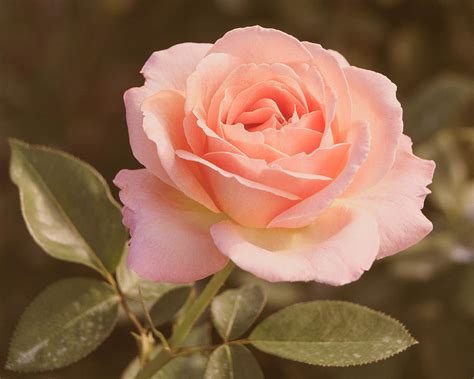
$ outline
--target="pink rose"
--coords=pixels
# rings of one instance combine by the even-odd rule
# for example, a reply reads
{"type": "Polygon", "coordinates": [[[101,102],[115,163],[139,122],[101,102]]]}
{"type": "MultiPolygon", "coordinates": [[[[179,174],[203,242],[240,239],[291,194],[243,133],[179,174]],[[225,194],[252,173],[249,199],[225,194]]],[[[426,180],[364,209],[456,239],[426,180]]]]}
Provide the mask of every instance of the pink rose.
{"type": "Polygon", "coordinates": [[[280,31],[255,26],[230,31],[214,44],[184,43],[153,53],[143,68],[144,86],[128,90],[124,95],[131,147],[135,156],[145,169],[122,170],[115,179],[124,207],[124,222],[131,231],[129,266],[143,278],[167,282],[189,282],[206,277],[221,269],[230,259],[241,268],[269,281],[315,281],[338,285],[354,281],[378,259],[394,254],[418,242],[432,230],[432,224],[421,212],[435,166],[433,162],[420,159],[412,153],[410,138],[403,134],[402,109],[396,97],[396,86],[383,75],[352,66],[338,53],[309,42],[302,42],[280,31]]]}

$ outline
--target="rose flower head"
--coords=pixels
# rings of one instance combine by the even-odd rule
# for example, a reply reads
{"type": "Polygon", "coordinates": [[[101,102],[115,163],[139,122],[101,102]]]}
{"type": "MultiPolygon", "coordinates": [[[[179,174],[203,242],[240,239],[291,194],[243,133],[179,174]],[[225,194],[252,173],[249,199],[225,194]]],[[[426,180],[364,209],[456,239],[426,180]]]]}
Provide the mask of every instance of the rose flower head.
{"type": "Polygon", "coordinates": [[[213,44],[185,43],[152,54],[141,71],[146,81],[142,87],[129,89],[124,96],[131,149],[144,169],[120,171],[114,182],[120,189],[124,221],[131,234],[128,264],[138,275],[151,280],[178,283],[189,282],[209,276],[222,268],[230,259],[240,268],[268,281],[312,281],[340,285],[357,280],[377,259],[392,255],[417,243],[431,231],[433,225],[421,212],[434,171],[434,162],[421,159],[413,155],[410,138],[403,134],[402,109],[396,97],[396,86],[382,74],[352,66],[338,53],[309,42],[302,42],[280,31],[254,26],[230,31],[213,44]]]}

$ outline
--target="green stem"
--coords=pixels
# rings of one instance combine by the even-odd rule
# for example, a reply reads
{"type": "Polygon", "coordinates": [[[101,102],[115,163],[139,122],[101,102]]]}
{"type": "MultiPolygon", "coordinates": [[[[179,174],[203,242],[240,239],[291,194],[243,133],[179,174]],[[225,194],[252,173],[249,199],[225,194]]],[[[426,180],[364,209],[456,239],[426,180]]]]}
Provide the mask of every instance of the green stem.
{"type": "Polygon", "coordinates": [[[136,377],[136,379],[149,379],[167,363],[173,356],[173,351],[180,348],[183,344],[187,336],[196,322],[205,310],[231,273],[235,266],[232,262],[229,262],[222,270],[214,275],[200,295],[187,311],[179,325],[175,329],[169,341],[169,345],[172,351],[168,351],[164,349],[153,359],[146,363],[136,377]]]}
{"type": "Polygon", "coordinates": [[[144,362],[148,360],[148,357],[151,351],[153,342],[150,338],[146,329],[141,323],[137,316],[132,312],[128,305],[126,297],[114,277],[109,273],[107,272],[103,274],[104,277],[113,288],[119,297],[119,301],[126,315],[136,328],[138,332],[137,337],[137,341],[139,345],[139,352],[140,360],[144,362]]]}

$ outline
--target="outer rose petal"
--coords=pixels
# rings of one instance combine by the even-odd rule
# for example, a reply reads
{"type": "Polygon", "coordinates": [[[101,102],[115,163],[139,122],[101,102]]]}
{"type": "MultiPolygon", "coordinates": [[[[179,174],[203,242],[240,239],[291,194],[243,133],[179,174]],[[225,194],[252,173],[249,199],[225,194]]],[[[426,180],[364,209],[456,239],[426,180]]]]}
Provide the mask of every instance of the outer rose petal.
{"type": "Polygon", "coordinates": [[[311,55],[299,40],[281,31],[273,29],[263,28],[259,26],[248,27],[235,29],[228,32],[214,44],[209,53],[225,53],[240,57],[246,62],[251,63],[280,63],[307,62],[312,60],[311,55]]]}
{"type": "Polygon", "coordinates": [[[381,241],[378,259],[394,254],[415,244],[424,238],[432,229],[432,224],[421,212],[425,198],[431,192],[425,187],[431,183],[435,166],[434,162],[418,158],[412,153],[411,140],[406,135],[402,135],[394,164],[389,173],[375,186],[366,191],[344,200],[344,204],[348,204],[362,208],[371,212],[377,220],[381,241]]]}
{"type": "Polygon", "coordinates": [[[349,95],[348,85],[345,76],[338,59],[330,52],[317,44],[309,42],[303,42],[303,45],[309,50],[313,57],[313,63],[318,69],[326,83],[335,92],[337,100],[336,107],[336,112],[339,123],[339,129],[343,129],[348,127],[350,122],[353,118],[351,118],[351,98],[349,95]]]}
{"type": "Polygon", "coordinates": [[[162,90],[172,90],[185,91],[186,83],[188,77],[195,69],[200,60],[204,57],[212,46],[212,44],[202,43],[181,43],[173,46],[165,50],[158,51],[153,53],[145,64],[141,71],[146,80],[145,86],[149,88],[154,92],[162,90]]]}
{"type": "Polygon", "coordinates": [[[162,180],[170,185],[174,185],[161,165],[157,155],[154,143],[149,140],[143,130],[143,115],[141,111],[141,106],[144,100],[158,91],[164,89],[175,89],[180,91],[184,91],[187,78],[194,70],[196,66],[212,45],[210,44],[188,43],[183,43],[172,47],[166,50],[154,52],[143,67],[142,72],[146,80],[145,86],[138,88],[132,88],[125,92],[124,96],[124,100],[126,108],[126,115],[130,142],[134,156],[138,161],[162,180]]]}
{"type": "Polygon", "coordinates": [[[176,91],[161,91],[151,97],[143,104],[142,109],[144,113],[144,130],[149,139],[155,143],[158,157],[163,167],[174,184],[178,188],[189,197],[205,206],[214,212],[218,212],[218,210],[199,180],[197,173],[189,163],[178,158],[174,152],[178,149],[189,148],[183,129],[184,113],[184,99],[182,94],[176,91]]]}
{"type": "Polygon", "coordinates": [[[221,221],[211,227],[211,234],[220,251],[227,256],[241,268],[259,277],[272,282],[285,281],[314,281],[326,283],[333,285],[341,285],[357,280],[365,270],[369,269],[375,258],[379,248],[379,237],[377,231],[377,225],[374,218],[363,210],[340,208],[331,208],[322,215],[312,225],[302,229],[295,229],[261,230],[242,227],[230,221],[221,221]]]}
{"type": "Polygon", "coordinates": [[[145,169],[139,170],[121,170],[113,182],[121,189],[120,198],[124,206],[124,224],[130,228],[131,236],[128,265],[142,277],[151,280],[178,283],[184,283],[202,279],[220,270],[229,260],[219,252],[213,242],[209,232],[209,226],[223,218],[210,212],[201,206],[185,197],[177,191],[164,184],[145,169]]]}
{"type": "Polygon", "coordinates": [[[342,54],[337,51],[329,49],[327,50],[338,62],[340,67],[342,67],[342,68],[350,66],[349,62],[347,60],[342,54]]]}
{"type": "Polygon", "coordinates": [[[173,186],[174,185],[166,172],[163,168],[157,156],[156,146],[146,135],[143,129],[143,114],[141,110],[141,105],[145,99],[151,95],[150,91],[143,87],[139,88],[132,88],[125,92],[124,96],[124,100],[126,108],[126,116],[128,128],[130,144],[132,149],[133,154],[140,163],[166,183],[173,186]]]}
{"type": "Polygon", "coordinates": [[[401,105],[396,97],[396,86],[386,77],[378,73],[351,66],[343,69],[348,82],[353,105],[353,120],[366,120],[369,124],[372,141],[369,155],[354,179],[349,191],[356,192],[369,187],[383,178],[390,169],[394,161],[399,139],[402,134],[403,126],[401,105]]]}

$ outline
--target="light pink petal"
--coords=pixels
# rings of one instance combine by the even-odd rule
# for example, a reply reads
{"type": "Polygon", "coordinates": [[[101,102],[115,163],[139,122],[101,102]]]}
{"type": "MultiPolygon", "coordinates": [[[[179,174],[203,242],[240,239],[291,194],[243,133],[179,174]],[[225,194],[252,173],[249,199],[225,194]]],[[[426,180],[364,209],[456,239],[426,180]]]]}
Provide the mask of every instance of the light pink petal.
{"type": "Polygon", "coordinates": [[[230,221],[221,221],[211,227],[211,234],[220,251],[231,259],[235,264],[261,278],[271,282],[290,281],[314,281],[336,285],[342,285],[357,280],[363,272],[371,267],[379,248],[379,237],[377,231],[377,225],[373,217],[364,211],[336,207],[328,210],[323,214],[311,225],[302,229],[257,229],[245,228],[230,221]]]}
{"type": "Polygon", "coordinates": [[[184,132],[188,143],[194,153],[200,156],[207,152],[219,151],[230,152],[244,155],[244,153],[239,150],[207,126],[203,120],[197,118],[194,113],[191,113],[185,117],[184,124],[184,132]]]}
{"type": "Polygon", "coordinates": [[[354,67],[346,67],[344,71],[348,80],[353,106],[353,120],[366,120],[369,124],[372,141],[371,148],[366,162],[362,165],[353,182],[350,191],[355,192],[365,189],[378,182],[389,170],[393,164],[399,139],[402,134],[403,127],[401,106],[396,97],[396,87],[388,78],[375,72],[354,67]]]}
{"type": "Polygon", "coordinates": [[[323,147],[328,147],[336,143],[343,142],[340,137],[339,129],[337,127],[335,118],[336,114],[336,108],[337,100],[333,92],[330,88],[326,88],[325,93],[325,114],[324,118],[325,124],[320,146],[323,147]]]}
{"type": "Polygon", "coordinates": [[[240,122],[239,118],[242,113],[253,111],[262,107],[273,109],[282,122],[285,117],[290,119],[295,110],[301,114],[308,113],[308,107],[305,96],[300,83],[300,79],[294,70],[289,66],[277,63],[271,64],[252,64],[240,65],[228,75],[214,96],[209,111],[208,123],[212,128],[219,120],[228,124],[240,122]]]}
{"type": "Polygon", "coordinates": [[[261,124],[265,122],[275,114],[275,112],[272,108],[266,107],[264,108],[259,108],[254,110],[246,111],[242,113],[236,118],[235,123],[240,123],[246,125],[257,125],[261,124]]]}
{"type": "Polygon", "coordinates": [[[233,141],[237,140],[247,144],[264,144],[264,135],[260,132],[253,132],[246,130],[243,124],[223,124],[222,127],[224,134],[225,138],[233,141]]]}
{"type": "Polygon", "coordinates": [[[262,131],[265,141],[265,143],[286,154],[291,156],[303,152],[309,154],[319,147],[322,137],[322,133],[314,130],[292,126],[288,126],[280,129],[274,129],[268,128],[262,131]]]}
{"type": "Polygon", "coordinates": [[[186,86],[186,82],[189,76],[195,69],[200,60],[207,54],[213,44],[199,43],[181,43],[173,46],[165,50],[154,52],[145,64],[141,71],[146,80],[145,86],[154,92],[162,90],[173,90],[184,91],[186,86]]]}
{"type": "Polygon", "coordinates": [[[251,159],[241,155],[223,152],[211,153],[203,155],[204,159],[224,170],[250,180],[256,182],[290,193],[293,193],[302,198],[322,189],[331,182],[331,178],[319,175],[303,174],[287,171],[275,165],[270,168],[264,160],[256,159],[251,159]]]}
{"type": "Polygon", "coordinates": [[[162,166],[175,185],[185,194],[192,199],[200,203],[215,212],[219,211],[199,180],[199,171],[187,162],[176,157],[175,152],[176,149],[190,149],[185,137],[183,125],[184,117],[184,99],[183,95],[175,91],[161,91],[146,100],[142,107],[144,115],[144,130],[149,139],[153,141],[156,145],[156,150],[162,166]]]}
{"type": "Polygon", "coordinates": [[[183,122],[184,133],[187,141],[191,149],[195,154],[200,155],[204,154],[207,146],[207,140],[205,132],[197,125],[197,117],[193,113],[189,113],[191,114],[186,115],[183,122]]]}
{"type": "Polygon", "coordinates": [[[319,192],[303,200],[276,217],[269,223],[268,227],[298,228],[306,226],[313,222],[335,199],[345,191],[354,177],[360,166],[366,159],[370,146],[370,137],[367,124],[362,122],[354,124],[351,130],[352,135],[349,136],[351,146],[348,160],[345,167],[330,185],[319,192]]]}
{"type": "Polygon", "coordinates": [[[177,151],[177,155],[182,159],[199,164],[201,170],[208,182],[213,192],[215,202],[224,213],[242,225],[254,227],[265,227],[268,222],[279,213],[288,208],[301,198],[293,194],[256,182],[250,180],[224,170],[212,163],[206,160],[186,151],[177,151]],[[265,203],[264,207],[260,206],[265,203]]]}
{"type": "Polygon", "coordinates": [[[281,123],[279,121],[277,117],[278,116],[274,114],[267,120],[263,123],[257,126],[252,126],[249,131],[256,132],[261,132],[267,129],[277,129],[281,127],[281,123]]]}
{"type": "Polygon", "coordinates": [[[333,90],[324,80],[317,68],[306,65],[298,65],[295,69],[298,74],[300,75],[308,101],[313,111],[321,111],[324,120],[323,137],[321,143],[321,147],[327,147],[336,142],[343,142],[334,140],[340,139],[336,121],[335,119],[336,113],[336,108],[338,100],[337,96],[333,90]]]}
{"type": "Polygon", "coordinates": [[[357,119],[351,116],[352,108],[351,101],[351,97],[349,93],[348,84],[345,77],[345,73],[339,63],[339,60],[335,58],[333,54],[324,49],[320,45],[309,42],[303,42],[304,45],[313,56],[313,60],[312,64],[318,69],[327,84],[335,93],[337,99],[336,112],[340,130],[341,129],[349,127],[351,120],[355,120],[357,119]]]}
{"type": "Polygon", "coordinates": [[[214,44],[210,51],[212,53],[220,52],[230,54],[239,57],[246,62],[253,63],[286,63],[308,61],[312,59],[311,55],[297,39],[283,32],[273,29],[268,29],[257,26],[235,29],[228,32],[214,44]]]}
{"type": "Polygon", "coordinates": [[[301,78],[297,74],[294,69],[287,65],[279,63],[270,64],[266,63],[259,64],[251,63],[242,65],[229,74],[222,86],[226,88],[237,86],[241,91],[247,90],[256,84],[270,83],[274,86],[285,89],[290,94],[302,105],[306,112],[308,111],[304,92],[302,88],[301,78]]]}
{"type": "Polygon", "coordinates": [[[431,192],[425,187],[431,183],[435,166],[434,162],[418,158],[413,154],[409,137],[402,135],[394,164],[391,170],[378,184],[371,188],[346,199],[342,202],[351,206],[357,206],[371,212],[377,220],[381,242],[378,258],[382,258],[394,254],[415,244],[424,238],[432,229],[432,224],[421,212],[426,196],[431,192]]]}
{"type": "Polygon", "coordinates": [[[146,135],[143,128],[143,114],[141,110],[141,106],[145,99],[151,95],[150,91],[144,87],[139,88],[132,88],[126,91],[124,95],[124,99],[126,110],[126,116],[128,128],[130,144],[135,157],[141,164],[167,184],[175,186],[163,168],[158,157],[155,145],[146,135]]]}
{"type": "Polygon", "coordinates": [[[240,60],[230,55],[221,53],[217,54],[210,54],[200,61],[195,70],[189,77],[186,86],[186,99],[185,110],[187,114],[197,109],[202,112],[201,117],[209,117],[208,113],[212,101],[222,83],[233,70],[241,64],[240,60]]]}
{"type": "Polygon", "coordinates": [[[242,124],[230,125],[223,124],[222,128],[224,131],[225,139],[233,145],[233,146],[246,155],[251,158],[259,159],[263,159],[269,162],[288,156],[288,155],[280,151],[269,145],[264,144],[264,138],[260,131],[250,132],[246,130],[242,124]]]}
{"type": "Polygon", "coordinates": [[[340,67],[343,68],[350,66],[349,62],[347,60],[342,54],[337,51],[329,49],[327,51],[336,59],[339,64],[340,67]]]}
{"type": "Polygon", "coordinates": [[[323,111],[325,107],[325,90],[327,86],[317,68],[306,63],[294,64],[293,68],[297,76],[299,77],[301,89],[308,104],[308,110],[313,111],[319,110],[323,111]]]}
{"type": "Polygon", "coordinates": [[[314,111],[303,115],[299,120],[292,123],[290,127],[300,128],[304,128],[312,130],[319,132],[324,132],[325,126],[325,121],[322,112],[318,110],[319,111],[314,111]]]}
{"type": "Polygon", "coordinates": [[[211,152],[220,151],[234,153],[238,154],[245,155],[242,151],[222,137],[214,132],[209,128],[205,124],[202,120],[198,120],[197,123],[198,126],[205,134],[207,138],[207,152],[211,152]]]}
{"type": "Polygon", "coordinates": [[[219,271],[226,263],[228,259],[219,252],[213,242],[209,232],[210,226],[222,218],[189,199],[174,189],[164,184],[145,169],[139,170],[121,170],[113,182],[121,189],[120,198],[124,206],[124,222],[131,232],[131,237],[128,263],[133,270],[142,277],[149,280],[177,283],[186,283],[201,279],[219,271]]]}
{"type": "Polygon", "coordinates": [[[284,118],[282,114],[274,100],[270,99],[260,99],[251,106],[250,105],[249,110],[252,110],[267,109],[271,110],[279,120],[283,120],[284,118]]]}
{"type": "Polygon", "coordinates": [[[257,83],[241,91],[240,93],[236,95],[232,104],[229,109],[225,122],[229,124],[235,123],[238,116],[247,110],[250,105],[261,99],[271,99],[275,101],[284,117],[287,119],[291,117],[296,107],[297,111],[301,114],[306,113],[303,104],[290,92],[278,82],[269,80],[268,81],[257,83]]]}
{"type": "Polygon", "coordinates": [[[286,170],[311,174],[322,175],[334,178],[337,177],[345,166],[349,155],[350,145],[349,143],[343,143],[341,144],[337,144],[327,148],[321,148],[316,150],[310,154],[301,153],[287,158],[282,158],[273,162],[271,165],[277,165],[286,170]]]}

